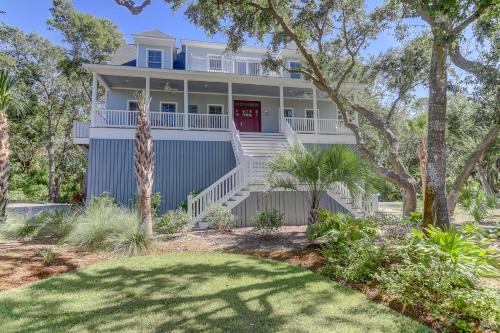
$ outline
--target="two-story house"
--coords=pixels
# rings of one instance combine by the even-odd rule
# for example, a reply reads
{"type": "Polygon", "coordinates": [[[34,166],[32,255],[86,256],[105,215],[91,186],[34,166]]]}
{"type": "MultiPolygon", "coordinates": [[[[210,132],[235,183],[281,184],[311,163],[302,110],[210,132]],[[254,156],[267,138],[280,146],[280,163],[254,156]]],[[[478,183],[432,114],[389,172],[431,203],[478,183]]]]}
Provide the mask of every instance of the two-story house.
{"type": "MultiPolygon", "coordinates": [[[[121,46],[107,65],[85,64],[85,68],[93,73],[91,125],[76,123],[74,129],[75,143],[88,147],[87,197],[92,198],[107,192],[119,202],[131,205],[134,200],[136,191],[133,167],[133,145],[138,105],[134,95],[139,90],[145,90],[146,100],[150,100],[149,115],[154,143],[155,162],[154,191],[162,194],[161,212],[177,208],[183,200],[188,200],[188,208],[195,224],[203,219],[211,203],[216,202],[229,206],[238,218],[240,226],[250,225],[252,216],[263,207],[276,208],[284,213],[288,224],[306,224],[308,210],[307,200],[303,193],[276,190],[269,195],[263,195],[266,162],[277,153],[293,144],[306,145],[355,144],[354,138],[337,114],[336,106],[310,83],[297,74],[266,71],[260,63],[267,49],[256,47],[244,47],[236,53],[228,52],[224,44],[181,39],[179,49],[176,39],[157,30],[133,34],[134,44],[121,46]],[[187,197],[194,190],[204,190],[199,195],[187,197]],[[98,93],[98,86],[104,87],[104,95],[98,93]]],[[[361,207],[371,207],[372,202],[361,205],[354,209],[347,192],[340,183],[338,188],[323,195],[322,206],[332,210],[358,212],[361,207]]],[[[300,66],[300,57],[296,49],[287,46],[279,54],[292,69],[300,66]]]]}

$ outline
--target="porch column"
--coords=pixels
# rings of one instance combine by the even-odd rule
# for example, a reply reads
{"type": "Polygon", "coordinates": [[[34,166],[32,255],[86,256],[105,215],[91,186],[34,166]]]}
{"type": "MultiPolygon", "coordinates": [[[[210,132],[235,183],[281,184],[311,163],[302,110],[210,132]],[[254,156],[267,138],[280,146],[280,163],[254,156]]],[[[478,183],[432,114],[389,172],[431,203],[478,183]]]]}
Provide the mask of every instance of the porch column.
{"type": "Polygon", "coordinates": [[[228,82],[228,106],[227,110],[228,114],[228,119],[229,123],[228,125],[230,129],[233,129],[234,125],[233,114],[233,105],[232,86],[232,82],[228,82]]]}
{"type": "Polygon", "coordinates": [[[279,86],[279,93],[280,97],[279,104],[280,102],[279,115],[279,123],[281,133],[283,131],[284,121],[284,93],[283,89],[284,90],[283,86],[279,86]]]}
{"type": "Polygon", "coordinates": [[[150,78],[148,75],[145,79],[146,83],[145,94],[145,101],[146,113],[148,117],[149,118],[150,118],[150,114],[149,116],[150,110],[150,78]]]}
{"type": "Polygon", "coordinates": [[[319,132],[318,123],[318,117],[319,115],[317,103],[317,91],[315,87],[313,87],[313,100],[314,126],[315,133],[317,133],[319,132]]]}
{"type": "Polygon", "coordinates": [[[183,129],[188,131],[189,127],[188,111],[189,109],[188,90],[188,80],[186,79],[184,79],[183,97],[184,113],[184,124],[183,129]]]}
{"type": "Polygon", "coordinates": [[[92,95],[91,114],[91,127],[95,127],[96,123],[96,119],[97,99],[97,90],[98,86],[97,79],[97,74],[93,72],[92,79],[92,95]]]}

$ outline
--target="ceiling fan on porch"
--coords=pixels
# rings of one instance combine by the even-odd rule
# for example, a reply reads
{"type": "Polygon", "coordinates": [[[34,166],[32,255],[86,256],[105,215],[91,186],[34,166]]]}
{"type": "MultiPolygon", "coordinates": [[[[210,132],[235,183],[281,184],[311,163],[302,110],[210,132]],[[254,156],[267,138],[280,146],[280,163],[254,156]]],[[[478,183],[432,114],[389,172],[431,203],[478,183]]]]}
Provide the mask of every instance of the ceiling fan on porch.
{"type": "Polygon", "coordinates": [[[163,91],[166,92],[178,92],[181,91],[173,87],[171,87],[169,82],[166,82],[163,88],[163,91]]]}

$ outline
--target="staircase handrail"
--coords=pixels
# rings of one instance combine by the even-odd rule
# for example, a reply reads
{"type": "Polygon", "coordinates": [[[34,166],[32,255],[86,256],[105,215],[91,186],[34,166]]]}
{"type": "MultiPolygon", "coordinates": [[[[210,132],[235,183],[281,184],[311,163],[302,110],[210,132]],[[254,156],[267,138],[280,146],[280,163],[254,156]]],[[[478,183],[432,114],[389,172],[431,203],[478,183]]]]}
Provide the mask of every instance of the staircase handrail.
{"type": "Polygon", "coordinates": [[[284,135],[291,146],[297,146],[301,148],[301,149],[305,149],[297,134],[286,120],[287,119],[283,119],[282,123],[281,121],[282,126],[281,130],[284,135]]]}

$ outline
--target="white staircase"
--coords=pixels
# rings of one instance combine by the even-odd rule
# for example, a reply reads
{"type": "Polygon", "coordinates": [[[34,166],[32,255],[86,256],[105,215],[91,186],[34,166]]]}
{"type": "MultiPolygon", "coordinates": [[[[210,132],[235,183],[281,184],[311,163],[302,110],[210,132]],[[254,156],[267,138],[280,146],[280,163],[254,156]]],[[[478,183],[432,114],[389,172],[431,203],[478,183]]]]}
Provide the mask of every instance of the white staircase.
{"type": "MultiPolygon", "coordinates": [[[[195,197],[188,195],[188,213],[193,217],[192,226],[201,228],[212,204],[217,203],[232,209],[245,200],[250,195],[251,187],[255,189],[264,185],[267,174],[267,164],[276,154],[289,148],[293,145],[303,146],[296,134],[286,122],[281,123],[281,133],[239,133],[230,122],[231,136],[231,142],[235,155],[237,166],[195,197]]],[[[374,195],[367,194],[361,189],[354,199],[345,185],[339,183],[326,193],[354,215],[360,217],[373,213],[377,207],[377,201],[374,195]]]]}
{"type": "Polygon", "coordinates": [[[273,157],[278,153],[287,149],[290,147],[286,138],[283,134],[267,133],[253,133],[245,132],[247,133],[240,132],[239,135],[240,142],[242,147],[244,156],[263,157],[273,157]]]}

